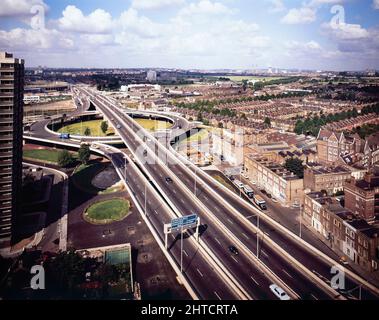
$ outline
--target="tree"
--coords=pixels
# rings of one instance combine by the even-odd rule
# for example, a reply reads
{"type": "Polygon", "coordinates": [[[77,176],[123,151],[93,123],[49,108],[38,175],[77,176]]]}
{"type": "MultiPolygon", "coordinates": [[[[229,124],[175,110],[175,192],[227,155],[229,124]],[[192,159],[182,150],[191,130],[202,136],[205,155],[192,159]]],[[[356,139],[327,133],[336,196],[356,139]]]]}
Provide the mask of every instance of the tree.
{"type": "Polygon", "coordinates": [[[85,144],[82,144],[79,149],[78,152],[78,157],[82,164],[87,164],[90,158],[90,150],[89,145],[85,144]]]}
{"type": "Polygon", "coordinates": [[[269,117],[266,117],[264,121],[264,123],[267,127],[271,127],[271,121],[269,117]]]}
{"type": "Polygon", "coordinates": [[[86,127],[85,131],[84,132],[85,137],[86,136],[90,136],[91,135],[91,131],[89,127],[86,127]]]}
{"type": "Polygon", "coordinates": [[[106,121],[102,121],[101,124],[101,129],[104,135],[107,131],[108,129],[108,123],[106,121]]]}
{"type": "Polygon", "coordinates": [[[66,150],[63,150],[59,152],[58,157],[58,165],[61,167],[67,167],[71,165],[73,163],[74,159],[71,153],[66,150]]]}
{"type": "Polygon", "coordinates": [[[287,158],[284,167],[291,172],[295,174],[301,179],[304,177],[304,167],[303,162],[301,159],[297,158],[287,158]]]}

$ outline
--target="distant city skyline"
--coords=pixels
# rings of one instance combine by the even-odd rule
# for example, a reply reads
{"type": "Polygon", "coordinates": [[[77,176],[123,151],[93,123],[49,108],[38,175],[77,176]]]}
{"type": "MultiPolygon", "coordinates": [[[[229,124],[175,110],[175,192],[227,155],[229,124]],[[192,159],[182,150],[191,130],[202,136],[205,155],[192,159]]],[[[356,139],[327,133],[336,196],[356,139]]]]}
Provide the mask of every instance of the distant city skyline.
{"type": "Polygon", "coordinates": [[[379,0],[310,0],[300,1],[278,0],[251,1],[235,0],[115,0],[107,2],[96,0],[63,0],[58,2],[50,0],[4,0],[0,9],[0,49],[14,53],[18,57],[25,59],[26,67],[45,66],[55,68],[165,68],[213,70],[217,69],[237,69],[250,70],[260,68],[342,71],[360,71],[368,69],[379,70],[379,0]]]}

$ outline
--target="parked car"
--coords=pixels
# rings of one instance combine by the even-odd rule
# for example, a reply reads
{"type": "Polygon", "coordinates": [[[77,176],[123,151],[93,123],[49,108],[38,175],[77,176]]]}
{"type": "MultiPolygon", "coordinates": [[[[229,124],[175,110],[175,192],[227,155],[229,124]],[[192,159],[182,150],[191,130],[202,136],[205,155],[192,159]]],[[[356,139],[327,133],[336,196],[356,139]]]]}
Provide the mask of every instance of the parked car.
{"type": "Polygon", "coordinates": [[[283,289],[278,286],[274,284],[273,284],[269,286],[270,289],[274,294],[276,296],[281,300],[291,300],[291,299],[288,295],[283,289]]]}
{"type": "Polygon", "coordinates": [[[277,203],[278,201],[276,198],[272,197],[271,201],[272,199],[272,202],[277,203]]]}

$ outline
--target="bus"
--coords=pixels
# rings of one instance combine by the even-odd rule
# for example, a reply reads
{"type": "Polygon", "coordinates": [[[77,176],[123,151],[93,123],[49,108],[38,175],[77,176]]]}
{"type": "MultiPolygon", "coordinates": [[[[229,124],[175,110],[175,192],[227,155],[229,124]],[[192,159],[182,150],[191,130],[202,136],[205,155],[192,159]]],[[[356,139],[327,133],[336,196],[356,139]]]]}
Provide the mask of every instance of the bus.
{"type": "Polygon", "coordinates": [[[254,195],[253,200],[254,198],[254,203],[262,210],[267,210],[267,206],[265,201],[262,197],[258,195],[254,195]]]}
{"type": "Polygon", "coordinates": [[[253,198],[254,196],[254,192],[250,186],[246,185],[244,185],[243,188],[244,192],[249,198],[253,198]]]}

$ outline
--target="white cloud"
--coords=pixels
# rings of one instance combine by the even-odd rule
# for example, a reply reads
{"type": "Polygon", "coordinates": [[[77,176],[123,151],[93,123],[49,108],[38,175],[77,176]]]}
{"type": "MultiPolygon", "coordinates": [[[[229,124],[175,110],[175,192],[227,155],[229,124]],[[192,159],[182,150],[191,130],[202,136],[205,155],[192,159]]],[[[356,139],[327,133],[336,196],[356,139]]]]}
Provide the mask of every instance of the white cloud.
{"type": "Polygon", "coordinates": [[[366,29],[362,28],[360,24],[355,24],[341,23],[337,25],[329,23],[326,23],[322,25],[323,32],[324,31],[325,32],[331,37],[336,40],[357,40],[366,39],[369,37],[369,33],[366,29]]]}
{"type": "Polygon", "coordinates": [[[181,5],[185,3],[185,0],[133,0],[132,3],[132,8],[144,10],[151,10],[164,8],[169,7],[177,6],[181,5]]]}
{"type": "Polygon", "coordinates": [[[87,16],[83,15],[82,11],[75,6],[70,5],[65,8],[62,14],[63,16],[58,20],[59,28],[62,30],[74,32],[91,33],[107,33],[111,32],[112,28],[112,16],[107,12],[101,9],[97,9],[91,13],[87,16]]]}
{"type": "Polygon", "coordinates": [[[373,0],[373,8],[379,10],[379,0],[373,0]]]}
{"type": "Polygon", "coordinates": [[[286,8],[283,2],[283,0],[269,0],[267,1],[271,3],[271,6],[269,8],[269,12],[274,13],[281,12],[285,10],[286,8]]]}
{"type": "Polygon", "coordinates": [[[223,4],[219,2],[214,2],[207,0],[201,0],[197,3],[191,3],[186,7],[182,9],[179,13],[179,16],[188,15],[218,15],[235,13],[235,10],[233,10],[229,8],[223,4]]]}
{"type": "Polygon", "coordinates": [[[305,24],[313,22],[316,20],[316,10],[312,8],[308,7],[303,7],[301,8],[296,8],[290,9],[288,13],[281,19],[281,22],[287,24],[305,24]]]}
{"type": "Polygon", "coordinates": [[[73,40],[56,30],[55,29],[51,30],[45,29],[40,30],[28,29],[16,28],[9,31],[0,30],[0,47],[10,48],[17,50],[27,50],[33,52],[36,50],[53,49],[68,49],[73,48],[74,44],[73,40]]]}
{"type": "Polygon", "coordinates": [[[36,5],[40,5],[47,9],[47,5],[45,4],[43,0],[1,0],[0,11],[0,17],[22,16],[31,15],[31,11],[32,7],[36,5]]]}

